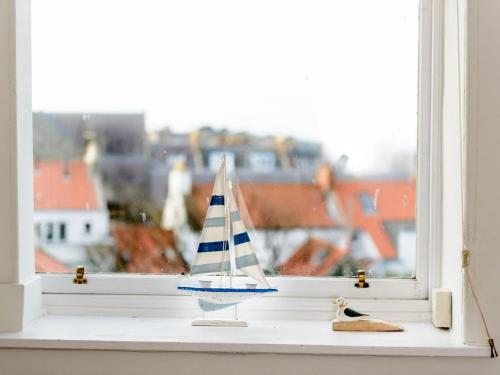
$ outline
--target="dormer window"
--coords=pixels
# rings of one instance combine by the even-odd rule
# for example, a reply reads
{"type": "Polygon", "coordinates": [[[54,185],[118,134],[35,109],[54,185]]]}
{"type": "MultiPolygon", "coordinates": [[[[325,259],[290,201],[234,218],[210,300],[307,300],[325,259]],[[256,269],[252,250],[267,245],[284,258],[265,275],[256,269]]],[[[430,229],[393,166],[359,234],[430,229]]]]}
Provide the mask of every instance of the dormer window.
{"type": "Polygon", "coordinates": [[[360,193],[359,196],[362,208],[364,214],[369,215],[373,215],[377,213],[376,203],[375,202],[375,198],[369,193],[360,193]]]}

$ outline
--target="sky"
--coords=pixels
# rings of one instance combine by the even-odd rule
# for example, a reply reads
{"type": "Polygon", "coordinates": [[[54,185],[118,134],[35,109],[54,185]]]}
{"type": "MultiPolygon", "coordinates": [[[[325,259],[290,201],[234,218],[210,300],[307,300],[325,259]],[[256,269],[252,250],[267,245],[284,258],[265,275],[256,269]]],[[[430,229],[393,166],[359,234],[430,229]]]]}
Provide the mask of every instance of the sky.
{"type": "Polygon", "coordinates": [[[145,112],[148,131],[167,126],[182,133],[206,124],[263,135],[293,136],[304,140],[321,142],[327,155],[333,162],[343,155],[348,155],[347,171],[360,174],[381,171],[392,155],[415,152],[417,123],[418,37],[418,0],[89,0],[32,0],[33,107],[35,111],[82,112],[145,112]]]}

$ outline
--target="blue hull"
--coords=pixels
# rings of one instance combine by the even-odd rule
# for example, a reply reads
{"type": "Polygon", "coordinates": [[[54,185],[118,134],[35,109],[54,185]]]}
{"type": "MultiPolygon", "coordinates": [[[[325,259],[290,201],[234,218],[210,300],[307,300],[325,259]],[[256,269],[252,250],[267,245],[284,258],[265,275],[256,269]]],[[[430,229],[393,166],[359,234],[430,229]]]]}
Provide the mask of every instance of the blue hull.
{"type": "Polygon", "coordinates": [[[226,293],[269,293],[279,291],[275,288],[209,288],[203,287],[181,286],[177,286],[178,290],[190,291],[203,292],[226,293]]]}

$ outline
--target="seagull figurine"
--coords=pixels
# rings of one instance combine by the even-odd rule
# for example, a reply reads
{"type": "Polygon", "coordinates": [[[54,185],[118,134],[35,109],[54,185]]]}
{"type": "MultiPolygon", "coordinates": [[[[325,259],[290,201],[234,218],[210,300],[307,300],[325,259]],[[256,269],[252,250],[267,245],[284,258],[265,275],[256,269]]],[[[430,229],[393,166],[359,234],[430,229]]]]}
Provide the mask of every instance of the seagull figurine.
{"type": "Polygon", "coordinates": [[[388,332],[389,331],[395,332],[396,331],[403,331],[404,329],[402,326],[382,320],[370,318],[368,314],[361,313],[353,309],[347,307],[345,300],[341,297],[336,299],[337,307],[336,319],[333,320],[332,325],[332,329],[335,331],[382,331],[388,332]]]}
{"type": "Polygon", "coordinates": [[[336,301],[338,309],[337,310],[336,319],[339,321],[354,321],[363,319],[368,316],[368,314],[364,314],[352,309],[347,307],[347,304],[343,298],[338,298],[336,301]]]}

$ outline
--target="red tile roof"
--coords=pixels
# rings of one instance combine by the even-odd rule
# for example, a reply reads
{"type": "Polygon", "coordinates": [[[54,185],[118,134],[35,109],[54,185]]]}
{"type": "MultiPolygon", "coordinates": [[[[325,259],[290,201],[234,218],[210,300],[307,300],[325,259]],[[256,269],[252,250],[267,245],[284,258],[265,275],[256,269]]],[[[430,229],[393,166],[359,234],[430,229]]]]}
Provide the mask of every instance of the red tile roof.
{"type": "MultiPolygon", "coordinates": [[[[323,196],[319,187],[314,184],[292,183],[284,183],[280,184],[274,183],[240,183],[240,187],[244,201],[255,228],[264,229],[296,228],[298,227],[317,228],[321,227],[326,228],[335,226],[334,222],[327,212],[323,196]]],[[[213,187],[211,183],[195,184],[191,193],[199,213],[198,222],[202,225],[213,187]]]]}
{"type": "Polygon", "coordinates": [[[386,259],[392,259],[397,257],[397,251],[395,246],[392,242],[384,226],[386,222],[414,221],[416,209],[416,190],[414,181],[339,181],[334,185],[334,190],[338,195],[347,220],[351,223],[354,228],[366,231],[370,234],[382,257],[386,259]],[[376,212],[370,214],[364,213],[359,195],[363,193],[366,193],[373,198],[376,206],[376,212]]]}
{"type": "Polygon", "coordinates": [[[280,275],[287,275],[314,276],[330,276],[334,267],[344,256],[347,252],[347,249],[341,249],[330,243],[314,238],[309,238],[280,268],[280,275]]]}
{"type": "Polygon", "coordinates": [[[59,262],[45,253],[44,251],[36,247],[35,252],[35,268],[36,272],[51,272],[66,273],[70,272],[69,267],[59,262]]]}
{"type": "Polygon", "coordinates": [[[164,230],[158,227],[153,227],[136,224],[115,224],[112,229],[117,253],[122,260],[126,272],[139,273],[182,273],[187,271],[187,266],[181,254],[176,248],[173,232],[164,230]]]}
{"type": "Polygon", "coordinates": [[[96,190],[95,186],[84,162],[74,161],[67,163],[67,173],[65,176],[65,163],[60,161],[36,162],[34,168],[34,202],[35,210],[54,210],[58,209],[69,210],[94,209],[98,208],[98,204],[96,190]]]}

